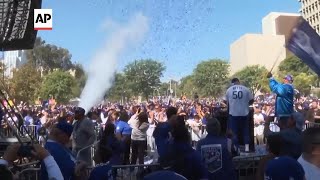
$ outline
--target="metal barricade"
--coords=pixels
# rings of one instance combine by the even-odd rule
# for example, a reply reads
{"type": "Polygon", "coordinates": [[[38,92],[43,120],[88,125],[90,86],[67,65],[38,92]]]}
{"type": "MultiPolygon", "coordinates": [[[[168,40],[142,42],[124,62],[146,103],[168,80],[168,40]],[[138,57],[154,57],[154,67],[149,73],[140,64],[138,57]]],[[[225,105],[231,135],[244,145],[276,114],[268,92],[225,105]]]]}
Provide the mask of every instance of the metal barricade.
{"type": "MultiPolygon", "coordinates": [[[[138,180],[143,179],[144,176],[160,169],[160,166],[157,164],[153,164],[151,165],[126,165],[112,166],[112,173],[115,180],[138,180]]],[[[34,168],[30,167],[32,168],[27,168],[22,171],[17,173],[15,177],[20,180],[40,180],[40,168],[34,168]]],[[[92,166],[91,168],[87,168],[87,173],[85,173],[89,176],[93,168],[92,166]]]]}
{"type": "Polygon", "coordinates": [[[152,172],[156,171],[160,169],[160,165],[158,164],[153,164],[149,165],[129,165],[113,166],[112,168],[114,179],[119,180],[138,180],[143,179],[143,177],[152,172]]]}
{"type": "Polygon", "coordinates": [[[312,127],[316,127],[319,128],[320,127],[320,123],[316,123],[311,122],[307,123],[305,125],[306,130],[307,129],[312,127]]]}
{"type": "Polygon", "coordinates": [[[27,168],[15,175],[16,178],[17,176],[17,179],[22,180],[38,180],[42,179],[40,177],[40,168],[27,168]]]}
{"type": "MultiPolygon", "coordinates": [[[[119,180],[138,180],[143,179],[143,177],[151,173],[162,169],[159,164],[152,164],[150,165],[126,165],[112,166],[112,172],[114,179],[119,180]]],[[[240,156],[233,159],[234,166],[236,171],[238,175],[238,180],[251,180],[255,179],[256,174],[259,162],[264,156],[240,156]]],[[[22,180],[36,180],[40,179],[40,168],[27,168],[19,173],[18,177],[22,180]]],[[[91,168],[87,168],[87,175],[89,175],[93,168],[92,166],[91,168]]]]}
{"type": "Polygon", "coordinates": [[[260,160],[266,156],[254,155],[248,156],[240,156],[233,158],[233,163],[236,171],[238,175],[238,179],[241,180],[254,180],[255,178],[259,163],[260,160]]]}
{"type": "Polygon", "coordinates": [[[19,130],[14,126],[10,124],[7,124],[7,126],[2,128],[0,128],[1,134],[3,138],[10,138],[15,137],[14,134],[16,133],[23,137],[25,137],[25,135],[29,133],[31,137],[32,138],[36,139],[38,138],[37,127],[39,126],[35,125],[33,125],[23,126],[27,128],[23,128],[21,125],[20,129],[21,131],[17,131],[19,130]],[[16,131],[15,133],[12,131],[16,131]],[[20,132],[21,132],[23,133],[21,134],[20,132]],[[8,127],[9,126],[11,127],[8,127]]]}

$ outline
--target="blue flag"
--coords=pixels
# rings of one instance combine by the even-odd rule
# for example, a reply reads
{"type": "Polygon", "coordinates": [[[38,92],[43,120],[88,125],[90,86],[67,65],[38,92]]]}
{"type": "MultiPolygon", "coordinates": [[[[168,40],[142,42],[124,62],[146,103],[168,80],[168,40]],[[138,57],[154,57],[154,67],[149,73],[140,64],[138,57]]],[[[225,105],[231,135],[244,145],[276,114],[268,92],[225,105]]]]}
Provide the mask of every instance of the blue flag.
{"type": "Polygon", "coordinates": [[[298,57],[306,64],[319,76],[320,76],[320,37],[315,30],[311,27],[307,21],[301,18],[301,20],[293,31],[291,37],[288,42],[287,47],[290,51],[298,57]]]}

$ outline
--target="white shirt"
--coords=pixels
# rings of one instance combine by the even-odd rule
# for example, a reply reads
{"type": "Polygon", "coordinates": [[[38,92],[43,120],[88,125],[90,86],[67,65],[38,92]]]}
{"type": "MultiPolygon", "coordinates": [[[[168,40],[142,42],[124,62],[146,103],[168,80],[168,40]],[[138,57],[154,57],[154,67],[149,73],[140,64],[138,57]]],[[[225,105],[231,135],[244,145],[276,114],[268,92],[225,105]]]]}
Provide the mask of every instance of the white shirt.
{"type": "Polygon", "coordinates": [[[42,116],[40,120],[42,125],[44,125],[47,121],[47,117],[43,116],[43,118],[42,116]]]}
{"type": "Polygon", "coordinates": [[[320,168],[312,164],[305,160],[304,159],[301,155],[298,160],[298,161],[301,165],[303,168],[305,172],[305,174],[306,180],[318,180],[320,176],[320,168]]]}
{"type": "Polygon", "coordinates": [[[103,112],[101,112],[100,117],[102,121],[102,124],[106,124],[107,120],[108,120],[108,116],[106,117],[105,117],[103,112]]]}
{"type": "Polygon", "coordinates": [[[226,99],[228,103],[229,109],[229,114],[233,116],[247,116],[249,113],[249,101],[253,99],[253,96],[250,90],[246,87],[242,85],[234,85],[229,88],[228,89],[226,93],[226,99]]]}

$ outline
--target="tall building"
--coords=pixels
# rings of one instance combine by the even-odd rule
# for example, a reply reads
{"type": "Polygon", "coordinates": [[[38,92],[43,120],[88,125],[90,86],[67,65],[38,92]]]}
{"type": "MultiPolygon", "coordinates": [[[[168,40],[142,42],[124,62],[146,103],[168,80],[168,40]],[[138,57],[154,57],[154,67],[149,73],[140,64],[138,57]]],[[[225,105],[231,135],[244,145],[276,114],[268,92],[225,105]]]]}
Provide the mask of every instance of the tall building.
{"type": "Polygon", "coordinates": [[[26,54],[24,50],[18,50],[14,51],[8,51],[4,52],[3,60],[2,61],[6,69],[5,70],[4,75],[7,77],[12,78],[13,74],[13,70],[19,67],[27,62],[26,54]]]}
{"type": "Polygon", "coordinates": [[[298,14],[286,13],[282,13],[272,12],[262,19],[262,34],[246,34],[241,37],[230,45],[230,58],[231,74],[233,74],[247,66],[254,65],[260,65],[264,66],[270,70],[276,61],[275,68],[276,69],[280,62],[287,57],[291,56],[290,52],[286,50],[285,46],[293,28],[296,24],[301,16],[298,14]]]}
{"type": "Polygon", "coordinates": [[[304,18],[305,19],[309,22],[311,26],[315,29],[318,34],[320,33],[320,0],[299,0],[300,3],[301,1],[301,7],[300,12],[304,18]]]}

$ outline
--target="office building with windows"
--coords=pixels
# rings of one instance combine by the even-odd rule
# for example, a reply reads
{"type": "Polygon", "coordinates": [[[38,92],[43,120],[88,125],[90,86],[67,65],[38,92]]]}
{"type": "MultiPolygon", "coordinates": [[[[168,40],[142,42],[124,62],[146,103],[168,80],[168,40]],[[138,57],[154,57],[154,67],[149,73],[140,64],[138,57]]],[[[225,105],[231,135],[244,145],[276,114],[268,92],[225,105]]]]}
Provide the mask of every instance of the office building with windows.
{"type": "Polygon", "coordinates": [[[320,31],[320,0],[299,0],[299,1],[301,4],[301,9],[299,10],[304,19],[306,19],[312,27],[316,30],[319,35],[320,31]]]}
{"type": "Polygon", "coordinates": [[[9,77],[7,78],[12,78],[13,74],[13,70],[19,68],[19,67],[27,62],[27,59],[25,50],[18,50],[14,51],[6,51],[3,53],[3,57],[2,62],[3,63],[5,67],[4,76],[9,77]]]}

